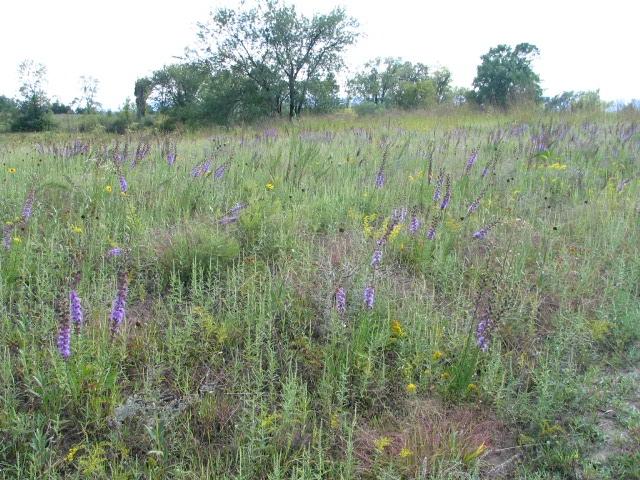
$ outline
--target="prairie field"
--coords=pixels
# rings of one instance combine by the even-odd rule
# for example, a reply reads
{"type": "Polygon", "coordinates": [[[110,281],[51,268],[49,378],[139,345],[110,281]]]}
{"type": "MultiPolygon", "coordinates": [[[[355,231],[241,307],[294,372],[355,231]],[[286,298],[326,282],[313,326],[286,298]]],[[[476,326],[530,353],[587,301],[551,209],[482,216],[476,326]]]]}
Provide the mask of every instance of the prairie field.
{"type": "Polygon", "coordinates": [[[509,114],[454,113],[438,116],[415,113],[357,116],[345,113],[223,129],[165,134],[150,129],[122,135],[99,133],[6,134],[0,137],[2,245],[0,249],[0,477],[8,479],[485,479],[640,479],[640,116],[631,113],[551,114],[521,112],[509,114]]]}

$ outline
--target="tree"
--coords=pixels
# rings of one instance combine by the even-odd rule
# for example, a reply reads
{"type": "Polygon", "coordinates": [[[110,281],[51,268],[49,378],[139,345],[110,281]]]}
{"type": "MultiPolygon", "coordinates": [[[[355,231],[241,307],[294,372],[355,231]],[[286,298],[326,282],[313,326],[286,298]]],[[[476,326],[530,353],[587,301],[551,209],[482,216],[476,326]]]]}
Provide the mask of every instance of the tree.
{"type": "Polygon", "coordinates": [[[452,96],[452,92],[451,83],[452,77],[450,71],[445,67],[443,67],[433,72],[432,77],[433,81],[435,85],[435,90],[436,98],[438,103],[444,103],[449,100],[452,96]]]}
{"type": "Polygon", "coordinates": [[[346,15],[344,9],[336,8],[327,14],[315,15],[311,18],[298,14],[294,6],[280,3],[274,0],[268,0],[262,4],[243,10],[220,8],[212,13],[208,23],[199,24],[198,36],[202,45],[198,53],[214,66],[213,71],[228,70],[248,77],[262,90],[270,96],[274,110],[280,113],[283,101],[288,101],[290,119],[302,109],[311,82],[317,81],[338,70],[343,64],[341,56],[345,48],[354,43],[358,37],[356,21],[346,15]]]}
{"type": "Polygon", "coordinates": [[[541,98],[540,77],[531,69],[531,62],[540,53],[536,46],[526,43],[522,43],[513,48],[503,44],[490,49],[486,54],[481,57],[482,62],[477,69],[477,74],[473,82],[475,100],[482,105],[490,105],[505,108],[518,102],[529,101],[538,102],[541,98]]]}
{"type": "Polygon", "coordinates": [[[72,105],[76,105],[76,113],[96,113],[101,106],[96,100],[99,82],[96,78],[89,76],[81,76],[80,79],[81,91],[81,95],[73,100],[72,105]]]}
{"type": "Polygon", "coordinates": [[[147,77],[143,77],[136,80],[134,88],[134,92],[136,108],[137,117],[140,118],[146,115],[147,107],[147,101],[153,89],[153,80],[147,77]]]}
{"type": "Polygon", "coordinates": [[[44,87],[46,80],[46,67],[41,64],[37,64],[32,60],[25,60],[18,66],[18,73],[21,85],[19,89],[20,95],[18,102],[18,108],[11,125],[11,129],[15,131],[40,131],[49,129],[52,124],[49,103],[44,87]]]}
{"type": "Polygon", "coordinates": [[[152,88],[151,97],[157,109],[164,112],[171,111],[176,120],[183,121],[188,120],[194,116],[194,112],[201,97],[201,92],[205,83],[210,77],[209,68],[205,63],[188,63],[168,65],[153,73],[151,80],[152,88]]]}

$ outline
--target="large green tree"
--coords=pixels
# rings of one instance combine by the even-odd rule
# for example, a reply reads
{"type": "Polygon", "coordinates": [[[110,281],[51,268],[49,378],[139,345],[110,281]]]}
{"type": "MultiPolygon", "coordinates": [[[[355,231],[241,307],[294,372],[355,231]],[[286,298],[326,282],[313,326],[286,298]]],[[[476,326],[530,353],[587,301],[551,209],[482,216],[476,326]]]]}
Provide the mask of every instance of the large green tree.
{"type": "Polygon", "coordinates": [[[301,110],[311,85],[337,71],[343,64],[342,55],[345,49],[354,43],[358,37],[357,22],[348,16],[343,9],[337,8],[326,14],[317,14],[310,18],[297,12],[293,5],[287,5],[274,0],[268,0],[251,7],[238,9],[220,8],[212,12],[208,22],[199,24],[198,36],[201,43],[196,52],[214,66],[213,71],[227,70],[250,79],[266,94],[270,97],[274,110],[279,112],[284,101],[288,102],[288,114],[290,119],[301,110]]]}
{"type": "Polygon", "coordinates": [[[11,129],[15,131],[40,131],[49,129],[52,125],[49,101],[45,91],[46,75],[47,69],[43,64],[36,63],[32,60],[26,60],[18,66],[18,73],[21,85],[19,89],[20,97],[17,102],[18,108],[12,122],[11,129]]]}
{"type": "Polygon", "coordinates": [[[533,70],[531,66],[532,61],[539,53],[538,47],[528,43],[521,43],[513,47],[502,44],[490,49],[488,53],[484,54],[481,58],[482,62],[477,68],[477,74],[473,82],[473,97],[479,104],[506,108],[511,105],[522,102],[540,102],[542,91],[540,85],[540,78],[533,70]]]}

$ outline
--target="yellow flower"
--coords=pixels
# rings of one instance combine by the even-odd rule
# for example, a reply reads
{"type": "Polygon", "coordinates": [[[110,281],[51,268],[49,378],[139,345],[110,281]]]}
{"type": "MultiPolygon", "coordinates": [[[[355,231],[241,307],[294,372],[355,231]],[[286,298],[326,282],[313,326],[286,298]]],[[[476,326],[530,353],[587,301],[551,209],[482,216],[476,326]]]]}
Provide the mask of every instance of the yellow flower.
{"type": "Polygon", "coordinates": [[[450,378],[450,374],[447,372],[443,372],[441,376],[442,379],[444,380],[448,380],[450,378]]]}
{"type": "Polygon", "coordinates": [[[111,185],[106,185],[104,189],[104,191],[108,193],[112,193],[113,189],[111,185]]]}
{"type": "Polygon", "coordinates": [[[467,387],[468,390],[471,391],[475,391],[477,389],[477,385],[473,383],[470,383],[467,387]]]}
{"type": "Polygon", "coordinates": [[[407,393],[411,394],[415,394],[417,389],[417,387],[414,383],[410,383],[406,385],[406,389],[407,393]]]}
{"type": "Polygon", "coordinates": [[[71,448],[65,458],[66,463],[72,463],[78,451],[82,448],[83,448],[82,445],[76,445],[71,448]]]}
{"type": "Polygon", "coordinates": [[[270,191],[272,191],[275,187],[275,186],[272,182],[268,182],[265,186],[266,189],[270,191]]]}
{"type": "Polygon", "coordinates": [[[331,416],[330,421],[330,426],[332,429],[336,429],[338,428],[340,424],[338,415],[335,413],[334,412],[331,416]]]}
{"type": "Polygon", "coordinates": [[[375,448],[380,452],[383,452],[387,447],[391,445],[392,442],[390,438],[385,436],[386,437],[381,437],[374,441],[375,448]]]}
{"type": "Polygon", "coordinates": [[[15,167],[11,167],[7,169],[7,172],[11,174],[15,174],[17,170],[16,169],[15,167]]]}
{"type": "Polygon", "coordinates": [[[20,236],[14,236],[16,237],[12,237],[14,238],[12,239],[15,244],[19,244],[23,241],[22,240],[20,236]]]}
{"type": "Polygon", "coordinates": [[[401,337],[405,335],[405,333],[401,324],[398,320],[393,320],[391,324],[391,326],[392,336],[397,337],[401,337]]]}
{"type": "Polygon", "coordinates": [[[432,357],[434,361],[437,361],[441,359],[444,355],[440,350],[436,350],[433,354],[432,357]]]}
{"type": "Polygon", "coordinates": [[[74,225],[74,226],[71,227],[72,232],[76,234],[81,234],[83,233],[83,229],[79,226],[74,225]]]}
{"type": "Polygon", "coordinates": [[[564,170],[568,167],[567,166],[566,164],[560,164],[559,161],[548,166],[548,168],[556,170],[564,170]]]}
{"type": "Polygon", "coordinates": [[[398,455],[402,458],[406,458],[410,457],[413,453],[411,450],[405,447],[401,449],[398,455]]]}

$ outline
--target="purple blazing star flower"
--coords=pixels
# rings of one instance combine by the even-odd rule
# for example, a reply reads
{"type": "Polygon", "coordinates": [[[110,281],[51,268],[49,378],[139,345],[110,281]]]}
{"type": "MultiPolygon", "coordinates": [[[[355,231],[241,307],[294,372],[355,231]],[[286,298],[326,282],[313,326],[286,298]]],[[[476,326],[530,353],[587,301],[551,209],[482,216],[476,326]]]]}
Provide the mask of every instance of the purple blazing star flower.
{"type": "Polygon", "coordinates": [[[371,261],[371,265],[375,268],[379,267],[380,264],[382,259],[382,255],[383,253],[381,249],[376,249],[373,254],[372,257],[371,261]]]}
{"type": "Polygon", "coordinates": [[[495,225],[495,222],[493,223],[485,226],[473,233],[473,238],[477,239],[481,239],[481,240],[486,238],[488,234],[495,225]]]}
{"type": "Polygon", "coordinates": [[[71,355],[71,328],[70,323],[68,317],[64,316],[61,321],[60,326],[58,332],[57,341],[57,345],[58,351],[62,358],[66,361],[71,355]]]}
{"type": "Polygon", "coordinates": [[[336,290],[335,295],[336,309],[338,313],[342,315],[346,312],[346,290],[341,286],[336,290]]]}
{"type": "Polygon", "coordinates": [[[167,153],[167,157],[166,157],[168,165],[171,166],[173,166],[175,162],[177,155],[178,154],[174,151],[172,151],[167,153]]]}
{"type": "Polygon", "coordinates": [[[69,298],[70,311],[70,315],[71,319],[76,326],[81,327],[84,322],[83,308],[82,310],[81,300],[76,290],[75,289],[70,291],[69,298]]]}
{"type": "Polygon", "coordinates": [[[126,193],[128,190],[128,184],[124,176],[120,174],[119,178],[120,188],[122,193],[126,193]]]}
{"type": "Polygon", "coordinates": [[[444,182],[445,176],[444,171],[441,170],[435,185],[435,189],[433,197],[434,202],[436,202],[440,199],[442,186],[444,182]]]}
{"type": "Polygon", "coordinates": [[[376,176],[375,187],[379,189],[384,187],[385,183],[385,177],[383,168],[381,168],[378,172],[376,176]]]}
{"type": "Polygon", "coordinates": [[[446,209],[450,202],[451,196],[451,185],[449,177],[447,177],[446,184],[446,191],[441,204],[440,207],[442,210],[446,209]]]}
{"type": "Polygon", "coordinates": [[[471,214],[475,212],[479,207],[481,198],[482,198],[482,195],[481,195],[475,199],[469,206],[467,210],[467,214],[471,214]]]}
{"type": "Polygon", "coordinates": [[[225,163],[224,163],[219,166],[218,166],[214,172],[214,179],[219,179],[223,177],[225,173],[227,168],[227,164],[225,163]]]}
{"type": "Polygon", "coordinates": [[[413,215],[409,226],[409,232],[411,235],[415,235],[419,230],[421,226],[422,223],[420,219],[417,215],[413,215]]]}
{"type": "Polygon", "coordinates": [[[35,199],[35,190],[31,190],[28,194],[25,200],[22,211],[22,217],[25,222],[29,220],[32,215],[33,207],[35,199]]]}
{"type": "Polygon", "coordinates": [[[476,342],[478,347],[484,352],[488,351],[489,345],[489,332],[493,322],[491,318],[488,313],[484,313],[481,317],[478,323],[476,331],[476,342]]]}
{"type": "Polygon", "coordinates": [[[375,291],[373,286],[372,285],[368,285],[365,289],[363,294],[363,298],[365,305],[368,309],[373,309],[374,304],[375,300],[375,291]]]}
{"type": "Polygon", "coordinates": [[[431,225],[428,230],[426,234],[426,238],[429,240],[434,240],[436,236],[436,230],[435,226],[431,225]]]}
{"type": "Polygon", "coordinates": [[[107,256],[110,257],[117,257],[123,254],[123,249],[119,247],[113,247],[107,251],[107,256]]]}
{"type": "Polygon", "coordinates": [[[465,166],[464,173],[468,174],[475,163],[477,159],[478,155],[478,150],[473,150],[465,166]]]}
{"type": "Polygon", "coordinates": [[[111,322],[111,330],[112,336],[116,334],[125,318],[126,314],[126,303],[128,292],[128,279],[126,273],[120,276],[117,294],[112,307],[112,311],[110,316],[111,322]]]}

